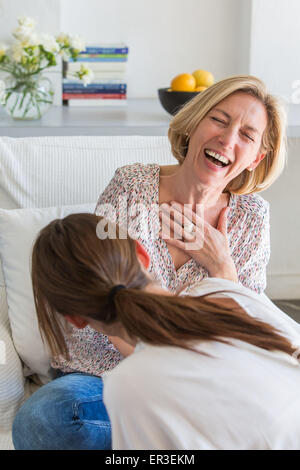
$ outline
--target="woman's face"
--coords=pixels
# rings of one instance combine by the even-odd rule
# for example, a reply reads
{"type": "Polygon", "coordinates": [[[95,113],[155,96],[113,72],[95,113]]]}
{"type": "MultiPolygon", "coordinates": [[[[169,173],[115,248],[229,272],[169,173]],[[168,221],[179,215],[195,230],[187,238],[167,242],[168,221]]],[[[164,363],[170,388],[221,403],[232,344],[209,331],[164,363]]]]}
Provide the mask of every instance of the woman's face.
{"type": "Polygon", "coordinates": [[[264,156],[261,147],[262,136],[267,124],[267,115],[264,105],[254,97],[242,92],[237,92],[218,103],[202,120],[190,137],[188,152],[184,163],[192,166],[194,171],[202,184],[209,186],[224,187],[234,178],[247,168],[255,168],[264,156]],[[222,164],[214,158],[222,156],[224,160],[222,164]]]}

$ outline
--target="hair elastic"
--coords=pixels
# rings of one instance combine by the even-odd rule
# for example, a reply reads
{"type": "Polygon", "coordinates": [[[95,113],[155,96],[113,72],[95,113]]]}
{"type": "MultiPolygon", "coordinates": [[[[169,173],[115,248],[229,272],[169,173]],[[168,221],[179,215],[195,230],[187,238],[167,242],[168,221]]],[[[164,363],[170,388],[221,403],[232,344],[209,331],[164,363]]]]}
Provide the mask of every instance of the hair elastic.
{"type": "Polygon", "coordinates": [[[114,286],[110,291],[108,298],[109,302],[113,303],[114,301],[115,294],[121,289],[127,288],[126,287],[126,286],[121,284],[114,286]]]}

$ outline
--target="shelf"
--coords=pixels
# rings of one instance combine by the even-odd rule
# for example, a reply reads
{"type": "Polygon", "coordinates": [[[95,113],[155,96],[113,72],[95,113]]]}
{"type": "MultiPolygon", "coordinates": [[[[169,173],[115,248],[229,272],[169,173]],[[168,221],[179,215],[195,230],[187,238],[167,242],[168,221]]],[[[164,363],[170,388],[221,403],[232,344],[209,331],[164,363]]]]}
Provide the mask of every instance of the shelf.
{"type": "MultiPolygon", "coordinates": [[[[40,120],[30,121],[16,121],[9,117],[2,107],[0,110],[0,136],[19,137],[41,136],[86,135],[153,135],[160,136],[167,135],[169,124],[172,117],[163,109],[157,99],[129,99],[126,105],[110,107],[81,107],[53,106],[40,120]]],[[[300,105],[288,105],[288,124],[287,135],[291,138],[300,138],[300,105]]]]}
{"type": "Polygon", "coordinates": [[[21,137],[38,136],[83,135],[167,135],[168,128],[171,117],[161,106],[157,99],[130,99],[126,105],[101,107],[82,107],[52,106],[49,110],[40,120],[30,121],[14,120],[8,116],[3,108],[0,109],[0,136],[21,137]]]}

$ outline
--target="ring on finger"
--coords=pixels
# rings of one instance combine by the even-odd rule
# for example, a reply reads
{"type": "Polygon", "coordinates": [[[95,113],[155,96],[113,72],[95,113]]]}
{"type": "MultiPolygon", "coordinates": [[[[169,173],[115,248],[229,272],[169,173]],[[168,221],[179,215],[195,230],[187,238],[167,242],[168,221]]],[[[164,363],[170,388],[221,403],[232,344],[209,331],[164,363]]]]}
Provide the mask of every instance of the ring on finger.
{"type": "Polygon", "coordinates": [[[191,234],[194,233],[196,228],[194,224],[192,223],[188,223],[190,224],[185,224],[184,227],[184,231],[191,234]]]}

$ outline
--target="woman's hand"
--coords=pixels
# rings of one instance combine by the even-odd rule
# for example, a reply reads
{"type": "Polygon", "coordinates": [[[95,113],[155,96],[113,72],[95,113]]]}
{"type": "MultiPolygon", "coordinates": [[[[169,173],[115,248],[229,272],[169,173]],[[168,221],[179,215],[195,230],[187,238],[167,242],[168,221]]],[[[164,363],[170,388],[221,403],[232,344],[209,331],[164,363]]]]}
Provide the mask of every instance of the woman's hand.
{"type": "Polygon", "coordinates": [[[196,214],[192,209],[177,202],[172,202],[170,205],[165,203],[160,206],[160,216],[162,223],[162,229],[160,235],[165,240],[171,245],[180,249],[191,256],[198,263],[207,269],[211,277],[219,277],[232,280],[238,282],[237,272],[232,258],[230,253],[229,244],[227,236],[227,220],[228,208],[224,208],[221,212],[218,223],[217,230],[204,220],[203,215],[196,214]]]}

